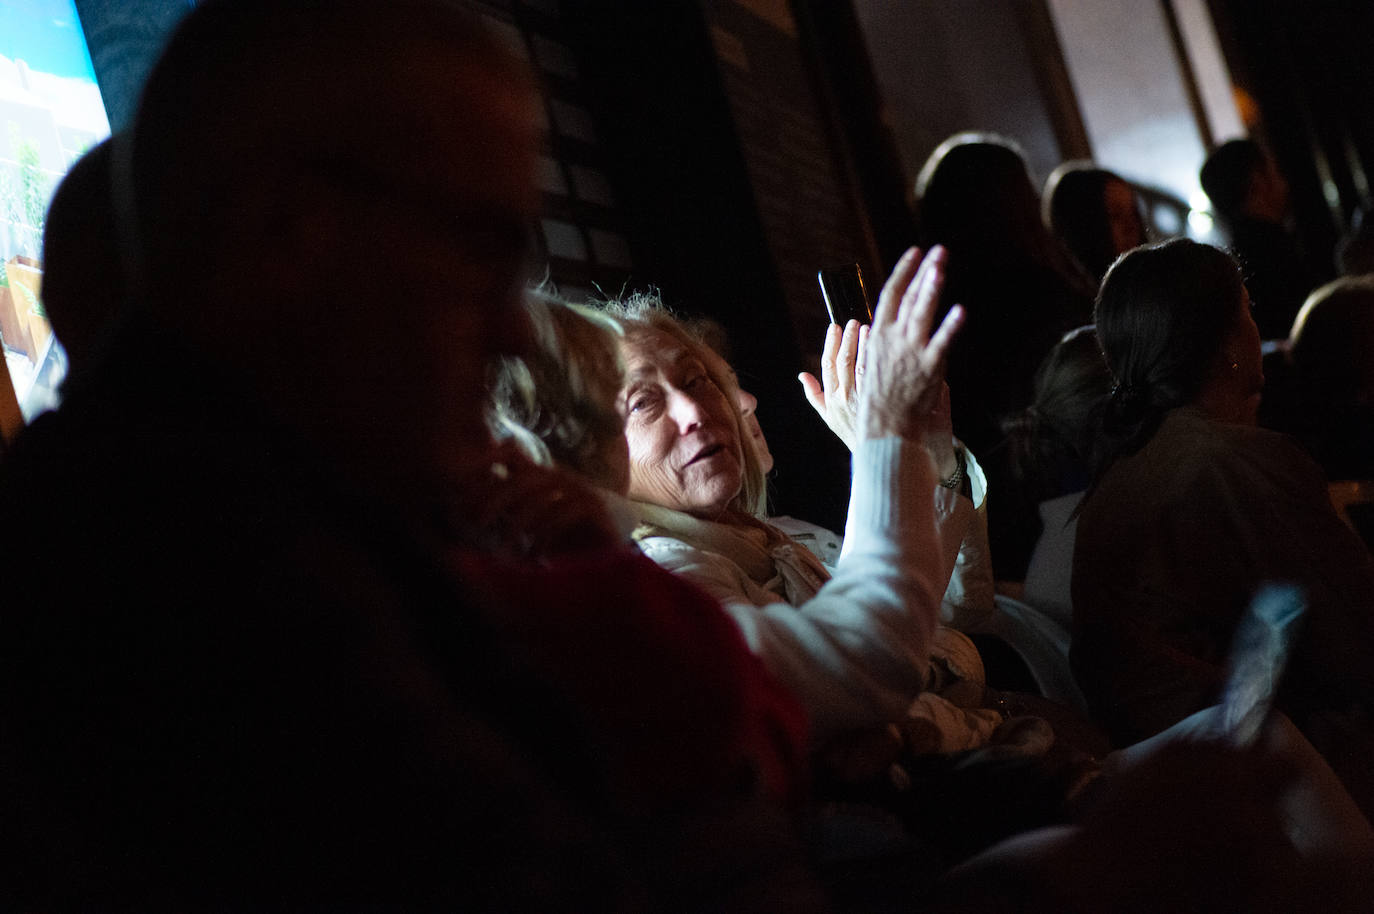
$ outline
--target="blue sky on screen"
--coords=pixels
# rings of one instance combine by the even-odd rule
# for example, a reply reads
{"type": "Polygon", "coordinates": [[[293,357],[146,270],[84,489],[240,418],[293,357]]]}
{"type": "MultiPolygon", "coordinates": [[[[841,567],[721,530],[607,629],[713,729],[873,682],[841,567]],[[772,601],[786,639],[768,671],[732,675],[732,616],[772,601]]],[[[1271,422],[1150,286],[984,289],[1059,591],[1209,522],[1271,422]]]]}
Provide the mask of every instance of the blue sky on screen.
{"type": "Polygon", "coordinates": [[[0,54],[11,59],[23,59],[31,69],[68,77],[76,77],[94,82],[94,75],[73,0],[0,0],[0,54]]]}

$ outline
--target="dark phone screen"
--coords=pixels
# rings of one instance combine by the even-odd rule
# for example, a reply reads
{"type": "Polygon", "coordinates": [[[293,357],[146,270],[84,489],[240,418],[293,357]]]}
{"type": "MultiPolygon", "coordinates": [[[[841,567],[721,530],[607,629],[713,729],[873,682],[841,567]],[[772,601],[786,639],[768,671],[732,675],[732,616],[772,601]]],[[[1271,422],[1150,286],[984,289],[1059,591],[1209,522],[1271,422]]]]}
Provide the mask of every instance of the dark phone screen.
{"type": "Polygon", "coordinates": [[[827,311],[831,322],[843,326],[850,320],[857,320],[863,324],[871,324],[872,316],[865,290],[861,271],[857,263],[838,267],[822,269],[818,272],[818,279],[827,311]]]}

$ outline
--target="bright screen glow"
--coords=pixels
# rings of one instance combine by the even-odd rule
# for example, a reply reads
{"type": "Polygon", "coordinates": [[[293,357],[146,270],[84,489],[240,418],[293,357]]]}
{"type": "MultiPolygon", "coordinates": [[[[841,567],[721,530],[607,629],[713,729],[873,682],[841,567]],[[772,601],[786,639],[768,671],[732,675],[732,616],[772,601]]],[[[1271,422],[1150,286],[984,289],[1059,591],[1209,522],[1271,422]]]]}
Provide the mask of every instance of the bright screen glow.
{"type": "Polygon", "coordinates": [[[57,389],[66,372],[66,357],[53,335],[41,302],[42,236],[48,203],[58,183],[76,159],[111,132],[73,0],[3,0],[0,4],[0,338],[15,398],[25,420],[57,404],[57,389]]]}

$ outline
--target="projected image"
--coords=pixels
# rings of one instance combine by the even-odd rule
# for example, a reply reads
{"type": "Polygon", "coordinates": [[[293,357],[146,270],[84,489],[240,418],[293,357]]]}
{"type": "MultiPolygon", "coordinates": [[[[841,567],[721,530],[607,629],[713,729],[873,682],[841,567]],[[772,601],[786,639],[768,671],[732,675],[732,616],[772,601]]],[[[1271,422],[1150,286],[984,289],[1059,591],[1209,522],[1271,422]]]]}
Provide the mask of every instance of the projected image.
{"type": "Polygon", "coordinates": [[[42,239],[46,211],[53,191],[72,163],[111,132],[73,0],[0,0],[0,338],[15,398],[25,420],[56,404],[58,387],[65,373],[65,357],[53,334],[41,301],[42,239]]]}

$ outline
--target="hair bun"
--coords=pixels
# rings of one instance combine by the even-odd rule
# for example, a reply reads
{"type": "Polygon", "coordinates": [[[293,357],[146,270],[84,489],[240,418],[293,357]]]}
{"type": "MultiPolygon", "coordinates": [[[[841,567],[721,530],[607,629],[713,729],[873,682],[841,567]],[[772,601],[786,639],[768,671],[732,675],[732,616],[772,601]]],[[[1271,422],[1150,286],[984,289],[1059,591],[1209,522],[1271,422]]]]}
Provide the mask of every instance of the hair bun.
{"type": "Polygon", "coordinates": [[[1152,393],[1150,389],[1140,385],[1119,382],[1111,389],[1109,401],[1117,418],[1126,425],[1132,425],[1144,419],[1153,404],[1152,393]]]}
{"type": "Polygon", "coordinates": [[[1110,394],[1111,398],[1124,405],[1141,400],[1145,399],[1145,393],[1143,389],[1130,384],[1118,383],[1112,387],[1110,394]]]}

